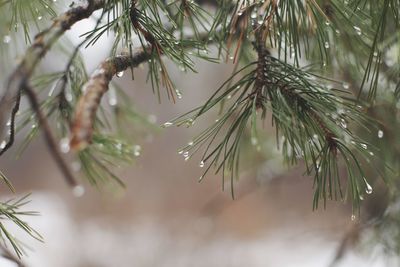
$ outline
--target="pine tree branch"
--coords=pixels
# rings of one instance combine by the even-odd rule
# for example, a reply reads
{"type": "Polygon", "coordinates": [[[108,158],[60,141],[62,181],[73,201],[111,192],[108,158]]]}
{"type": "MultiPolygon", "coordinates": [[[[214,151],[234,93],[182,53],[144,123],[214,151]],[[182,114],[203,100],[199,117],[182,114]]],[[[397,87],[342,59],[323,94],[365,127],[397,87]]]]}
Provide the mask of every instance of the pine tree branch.
{"type": "Polygon", "coordinates": [[[17,94],[22,87],[27,87],[27,82],[31,77],[36,67],[40,61],[61,36],[77,22],[89,17],[95,10],[103,8],[106,4],[107,0],[89,0],[87,6],[79,6],[70,9],[56,18],[51,26],[37,35],[33,43],[27,50],[21,61],[17,67],[12,73],[7,83],[5,91],[0,101],[0,136],[2,136],[5,128],[7,119],[5,118],[11,110],[17,94]]]}
{"type": "Polygon", "coordinates": [[[77,183],[73,174],[73,173],[66,162],[62,156],[61,152],[60,152],[58,144],[51,131],[51,129],[45,115],[43,113],[40,108],[40,105],[38,100],[36,94],[27,82],[24,81],[22,89],[26,94],[30,102],[32,108],[36,115],[39,122],[39,125],[43,130],[46,143],[56,163],[62,172],[68,184],[74,187],[77,186],[77,183]]]}
{"type": "Polygon", "coordinates": [[[141,49],[132,55],[129,54],[112,57],[107,59],[99,65],[99,66],[82,89],[84,93],[82,97],[80,98],[76,108],[75,118],[72,124],[72,136],[70,146],[73,150],[79,150],[87,146],[90,142],[92,136],[94,119],[102,97],[109,87],[109,85],[114,75],[127,69],[136,67],[141,63],[151,58],[150,47],[147,52],[141,49]]]}
{"type": "MultiPolygon", "coordinates": [[[[128,68],[134,68],[151,58],[151,54],[154,48],[152,42],[149,47],[138,49],[134,54],[124,54],[109,58],[100,64],[83,87],[82,91],[84,92],[83,96],[80,98],[75,111],[75,117],[72,122],[70,147],[74,150],[80,150],[86,147],[91,141],[95,116],[103,95],[108,89],[113,76],[120,72],[122,72],[128,68]]],[[[198,37],[203,41],[208,36],[208,32],[204,32],[198,37]]],[[[192,47],[189,46],[188,49],[192,47]]]]}

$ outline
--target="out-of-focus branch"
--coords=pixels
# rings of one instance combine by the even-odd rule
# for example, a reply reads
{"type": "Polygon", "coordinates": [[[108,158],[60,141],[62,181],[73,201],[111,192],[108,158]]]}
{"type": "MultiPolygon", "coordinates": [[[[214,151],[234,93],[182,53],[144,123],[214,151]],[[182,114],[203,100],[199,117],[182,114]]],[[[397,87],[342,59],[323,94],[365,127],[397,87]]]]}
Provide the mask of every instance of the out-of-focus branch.
{"type": "Polygon", "coordinates": [[[21,88],[27,96],[31,105],[32,109],[36,115],[40,126],[43,130],[45,140],[50,152],[53,156],[54,160],[62,172],[68,184],[74,187],[78,184],[77,183],[73,174],[73,173],[64,159],[61,153],[57,142],[52,133],[48,122],[46,117],[41,110],[39,102],[35,93],[28,83],[26,81],[21,88]]]}
{"type": "Polygon", "coordinates": [[[88,17],[96,10],[102,8],[106,5],[106,0],[90,0],[86,6],[79,6],[70,9],[56,18],[51,26],[40,33],[36,36],[32,45],[27,50],[21,61],[17,67],[12,73],[7,83],[5,91],[0,100],[0,137],[3,137],[7,119],[11,110],[14,105],[15,99],[19,91],[28,82],[40,60],[45,56],[55,42],[68,30],[77,22],[88,17]]]}
{"type": "Polygon", "coordinates": [[[21,97],[21,91],[18,91],[15,102],[14,106],[11,112],[11,116],[9,122],[9,128],[10,126],[9,133],[9,139],[7,143],[5,143],[4,147],[1,148],[0,152],[0,156],[3,154],[13,145],[15,137],[15,122],[16,116],[18,112],[20,107],[21,97]]]}
{"type": "Polygon", "coordinates": [[[22,263],[20,259],[9,251],[1,242],[0,244],[0,248],[1,252],[0,253],[1,257],[2,257],[14,263],[19,267],[26,267],[26,265],[22,263]]]}

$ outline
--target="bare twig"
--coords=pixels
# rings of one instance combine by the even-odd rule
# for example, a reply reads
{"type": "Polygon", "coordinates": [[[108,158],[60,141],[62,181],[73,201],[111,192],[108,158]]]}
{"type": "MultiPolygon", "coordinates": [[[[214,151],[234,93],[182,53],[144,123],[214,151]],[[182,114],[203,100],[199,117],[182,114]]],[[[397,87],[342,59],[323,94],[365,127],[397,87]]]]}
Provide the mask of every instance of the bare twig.
{"type": "Polygon", "coordinates": [[[0,156],[3,154],[13,145],[15,137],[15,119],[20,107],[21,95],[21,91],[18,91],[13,109],[12,108],[9,126],[10,127],[9,132],[9,140],[1,150],[0,152],[0,156]]]}
{"type": "Polygon", "coordinates": [[[359,241],[360,235],[360,234],[365,227],[366,226],[359,223],[357,223],[352,226],[345,234],[339,244],[335,252],[335,255],[332,261],[329,266],[330,267],[336,267],[340,260],[342,260],[345,255],[346,252],[350,249],[359,241]]]}
{"type": "MultiPolygon", "coordinates": [[[[95,31],[91,32],[93,33],[87,35],[84,40],[79,43],[75,48],[70,57],[60,81],[60,86],[59,99],[65,99],[65,95],[64,97],[66,87],[68,82],[68,75],[76,57],[80,51],[80,49],[86,42],[90,40],[90,39],[95,33],[95,31]]],[[[96,24],[93,29],[97,29],[101,22],[106,12],[106,9],[103,9],[101,16],[97,19],[96,24]]]]}
{"type": "Polygon", "coordinates": [[[58,144],[52,133],[48,122],[45,116],[41,110],[39,102],[35,93],[30,86],[25,80],[21,89],[26,93],[26,94],[30,102],[32,108],[36,115],[39,122],[39,126],[43,129],[45,140],[50,151],[56,163],[62,172],[68,184],[76,187],[77,183],[71,170],[68,165],[65,161],[60,152],[58,144]]]}
{"type": "Polygon", "coordinates": [[[8,116],[12,108],[19,90],[24,87],[24,83],[28,82],[40,60],[45,56],[55,42],[73,25],[77,22],[88,17],[96,10],[102,8],[106,5],[106,0],[91,0],[87,6],[79,6],[70,9],[56,18],[51,26],[37,35],[33,43],[27,50],[21,61],[8,80],[4,94],[1,98],[0,103],[0,136],[2,138],[8,116]]]}

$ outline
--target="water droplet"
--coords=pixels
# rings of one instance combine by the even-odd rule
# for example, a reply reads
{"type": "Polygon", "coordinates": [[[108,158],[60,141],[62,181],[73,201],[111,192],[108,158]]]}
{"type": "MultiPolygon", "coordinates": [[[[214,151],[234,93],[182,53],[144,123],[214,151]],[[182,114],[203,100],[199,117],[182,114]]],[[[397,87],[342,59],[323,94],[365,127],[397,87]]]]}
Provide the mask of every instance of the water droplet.
{"type": "Polygon", "coordinates": [[[203,162],[202,160],[199,164],[199,167],[202,168],[205,166],[204,160],[203,162]]]}
{"type": "Polygon", "coordinates": [[[330,22],[327,20],[325,23],[326,26],[330,26],[330,22]]]}
{"type": "Polygon", "coordinates": [[[4,139],[0,144],[0,149],[4,149],[7,143],[4,139]]]}
{"type": "Polygon", "coordinates": [[[118,103],[118,101],[116,93],[114,88],[110,88],[110,90],[108,90],[108,102],[110,106],[116,106],[118,103]]]}
{"type": "Polygon", "coordinates": [[[194,125],[195,121],[192,119],[188,119],[186,123],[186,127],[190,127],[190,126],[194,125]]]}
{"type": "Polygon", "coordinates": [[[170,122],[166,122],[161,126],[164,128],[169,127],[173,125],[174,124],[170,122]]]}
{"type": "Polygon", "coordinates": [[[346,129],[347,128],[347,124],[345,120],[343,119],[341,119],[340,124],[342,128],[346,129]]]}
{"type": "Polygon", "coordinates": [[[185,158],[189,157],[189,153],[190,152],[186,151],[184,152],[183,153],[183,157],[185,158]]]}
{"type": "Polygon", "coordinates": [[[361,29],[357,26],[353,26],[354,30],[355,30],[357,35],[361,35],[362,33],[361,29]]]}
{"type": "Polygon", "coordinates": [[[374,153],[371,151],[368,153],[372,156],[374,156],[374,153]]]}
{"type": "Polygon", "coordinates": [[[7,44],[11,42],[11,37],[9,35],[5,35],[3,39],[3,43],[7,44]]]}
{"type": "Polygon", "coordinates": [[[65,99],[68,101],[66,102],[71,102],[73,100],[73,96],[71,92],[70,93],[69,91],[65,93],[65,99]]]}
{"type": "Polygon", "coordinates": [[[257,12],[255,11],[254,10],[251,14],[251,18],[253,19],[257,18],[257,12]]]}
{"type": "Polygon", "coordinates": [[[325,42],[324,46],[326,49],[330,48],[330,46],[329,42],[325,42]]]}
{"type": "Polygon", "coordinates": [[[44,17],[41,16],[38,16],[37,19],[40,20],[44,17]]]}
{"type": "Polygon", "coordinates": [[[78,185],[74,187],[72,191],[73,195],[76,197],[82,197],[84,195],[85,191],[84,187],[82,185],[78,185]]]}
{"type": "Polygon", "coordinates": [[[364,178],[364,181],[366,188],[365,192],[368,194],[372,194],[373,190],[372,186],[367,182],[366,178],[364,178]]]}
{"type": "Polygon", "coordinates": [[[138,157],[139,156],[141,155],[141,149],[142,149],[140,145],[134,145],[133,148],[133,152],[134,156],[138,157]]]}
{"type": "Polygon", "coordinates": [[[178,98],[178,99],[182,99],[182,92],[181,94],[180,90],[176,89],[175,91],[178,98]]]}
{"type": "Polygon", "coordinates": [[[353,213],[351,216],[351,220],[353,221],[357,218],[356,217],[353,213]]]}
{"type": "Polygon", "coordinates": [[[360,143],[360,145],[362,148],[367,149],[368,148],[366,144],[362,143],[360,143]]]}
{"type": "Polygon", "coordinates": [[[62,153],[68,153],[70,151],[70,147],[69,140],[68,138],[62,138],[60,141],[60,149],[62,153]]]}
{"type": "Polygon", "coordinates": [[[125,74],[124,73],[122,70],[121,72],[117,72],[116,75],[116,76],[120,78],[121,77],[125,74]]]}
{"type": "Polygon", "coordinates": [[[379,130],[378,133],[378,138],[383,138],[384,134],[385,133],[381,130],[379,130]]]}
{"type": "Polygon", "coordinates": [[[258,143],[258,139],[255,137],[251,137],[251,144],[253,145],[257,145],[258,143]]]}
{"type": "Polygon", "coordinates": [[[341,115],[345,113],[345,110],[342,108],[338,108],[337,111],[338,114],[341,115]]]}
{"type": "Polygon", "coordinates": [[[115,147],[118,151],[119,152],[123,151],[122,150],[122,144],[121,143],[117,143],[116,145],[115,143],[115,147]]]}
{"type": "Polygon", "coordinates": [[[342,85],[344,89],[349,89],[350,85],[350,84],[346,82],[345,81],[342,85]]]}
{"type": "Polygon", "coordinates": [[[192,141],[188,142],[188,146],[192,146],[194,143],[195,142],[192,141]]]}

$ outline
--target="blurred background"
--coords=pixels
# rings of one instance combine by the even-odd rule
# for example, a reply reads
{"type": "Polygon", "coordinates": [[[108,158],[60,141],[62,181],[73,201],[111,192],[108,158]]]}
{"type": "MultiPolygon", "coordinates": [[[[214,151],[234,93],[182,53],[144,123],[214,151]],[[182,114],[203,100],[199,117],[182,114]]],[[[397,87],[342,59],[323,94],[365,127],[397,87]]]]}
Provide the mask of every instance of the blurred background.
{"type": "MultiPolygon", "coordinates": [[[[25,218],[44,238],[44,243],[38,242],[17,231],[18,236],[28,247],[28,256],[22,260],[30,267],[126,267],[137,266],[210,267],[247,266],[251,267],[286,266],[297,266],[314,267],[329,266],[335,257],[343,240],[358,225],[358,220],[351,220],[351,206],[342,202],[329,202],[325,210],[312,211],[312,178],[303,176],[303,165],[292,168],[283,166],[279,157],[259,157],[259,165],[243,169],[239,181],[234,182],[235,200],[231,198],[230,191],[221,191],[221,177],[209,175],[200,183],[196,182],[202,173],[196,158],[186,161],[176,152],[209,122],[205,119],[192,128],[172,128],[151,130],[136,142],[141,148],[141,154],[132,165],[124,166],[117,172],[126,184],[127,188],[111,192],[107,189],[96,189],[85,184],[85,193],[80,197],[76,197],[64,181],[41,138],[37,138],[17,161],[14,149],[0,159],[0,167],[12,181],[19,195],[32,193],[27,209],[39,211],[41,216],[25,218]]],[[[205,100],[232,72],[232,62],[217,64],[199,62],[197,66],[198,74],[171,71],[171,78],[182,91],[183,97],[175,105],[163,99],[161,105],[151,91],[151,85],[146,83],[146,67],[136,69],[134,82],[128,72],[116,81],[133,100],[137,110],[155,124],[160,125],[172,118],[189,110],[205,100]]],[[[349,248],[336,266],[396,266],[390,258],[381,253],[378,246],[366,247],[349,248]]],[[[98,42],[93,48],[82,51],[89,74],[107,55],[112,44],[106,39],[98,42]]],[[[85,20],[77,25],[68,35],[76,45],[79,41],[78,36],[95,23],[91,20],[85,20]]],[[[53,55],[45,58],[43,68],[51,68],[57,64],[53,55]]],[[[1,197],[7,200],[11,196],[7,188],[1,184],[1,197]]],[[[0,259],[0,267],[10,267],[16,265],[4,259],[0,259]]],[[[262,148],[276,150],[273,139],[271,145],[262,148]]],[[[266,122],[265,131],[273,133],[266,122]]],[[[5,71],[2,80],[7,76],[5,71]]]]}

